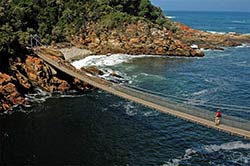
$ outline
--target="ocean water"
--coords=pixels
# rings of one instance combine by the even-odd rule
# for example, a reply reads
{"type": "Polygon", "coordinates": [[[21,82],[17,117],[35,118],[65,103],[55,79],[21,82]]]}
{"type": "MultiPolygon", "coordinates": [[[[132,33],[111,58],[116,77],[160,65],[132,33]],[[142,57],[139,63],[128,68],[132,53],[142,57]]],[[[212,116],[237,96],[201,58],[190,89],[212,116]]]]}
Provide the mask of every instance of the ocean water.
{"type": "Polygon", "coordinates": [[[230,32],[243,33],[250,33],[249,31],[250,27],[250,12],[246,13],[247,12],[183,12],[177,12],[171,11],[167,12],[166,10],[165,14],[170,18],[175,21],[181,22],[190,26],[196,29],[213,32],[222,33],[230,32]]]}
{"type": "MultiPolygon", "coordinates": [[[[95,90],[82,94],[50,95],[38,90],[37,94],[26,96],[34,103],[33,107],[25,109],[13,114],[0,116],[0,164],[53,165],[108,165],[126,166],[153,165],[165,166],[180,165],[223,165],[228,166],[235,165],[250,166],[250,141],[191,123],[159,112],[120,98],[99,90],[95,90]]],[[[123,83],[149,90],[162,95],[168,96],[170,100],[208,109],[214,111],[221,109],[223,114],[228,114],[250,120],[250,45],[244,45],[240,47],[227,48],[223,51],[206,51],[206,56],[202,58],[174,58],[142,55],[138,57],[118,54],[110,56],[91,57],[74,63],[76,67],[95,65],[106,72],[117,71],[124,77],[123,83]]],[[[166,14],[176,21],[180,21],[194,28],[221,33],[229,32],[250,33],[249,13],[229,13],[185,12],[167,12],[166,14]]]]}

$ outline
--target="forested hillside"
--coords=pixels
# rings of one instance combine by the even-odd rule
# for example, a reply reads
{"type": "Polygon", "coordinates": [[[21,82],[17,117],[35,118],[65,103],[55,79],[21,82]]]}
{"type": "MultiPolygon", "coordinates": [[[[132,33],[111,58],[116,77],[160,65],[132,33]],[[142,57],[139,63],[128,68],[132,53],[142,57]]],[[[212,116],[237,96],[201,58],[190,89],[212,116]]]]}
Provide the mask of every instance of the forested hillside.
{"type": "Polygon", "coordinates": [[[162,24],[166,23],[162,11],[158,8],[152,5],[149,0],[122,0],[124,1],[116,0],[1,0],[0,5],[0,56],[12,54],[19,50],[24,46],[28,45],[30,34],[37,34],[42,37],[43,41],[48,43],[55,42],[67,41],[70,37],[72,35],[80,32],[81,28],[89,22],[100,22],[101,27],[112,28],[122,25],[122,22],[128,22],[128,23],[142,19],[152,22],[162,24]]]}

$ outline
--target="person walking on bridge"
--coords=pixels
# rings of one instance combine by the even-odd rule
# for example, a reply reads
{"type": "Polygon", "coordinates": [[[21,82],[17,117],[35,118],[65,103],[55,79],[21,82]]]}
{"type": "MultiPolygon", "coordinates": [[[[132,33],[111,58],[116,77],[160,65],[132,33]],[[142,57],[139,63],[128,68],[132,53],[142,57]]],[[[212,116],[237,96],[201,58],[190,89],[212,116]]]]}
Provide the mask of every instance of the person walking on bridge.
{"type": "Polygon", "coordinates": [[[219,109],[216,113],[215,120],[215,124],[218,125],[220,124],[221,112],[219,109]]]}

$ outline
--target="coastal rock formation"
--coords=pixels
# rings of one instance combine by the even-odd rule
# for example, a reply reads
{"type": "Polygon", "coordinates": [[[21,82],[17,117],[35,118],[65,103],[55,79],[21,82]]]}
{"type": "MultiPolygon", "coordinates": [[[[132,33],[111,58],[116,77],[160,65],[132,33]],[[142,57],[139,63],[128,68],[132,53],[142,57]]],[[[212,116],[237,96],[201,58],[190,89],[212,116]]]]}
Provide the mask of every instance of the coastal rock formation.
{"type": "Polygon", "coordinates": [[[204,56],[204,53],[199,48],[208,49],[223,49],[223,47],[239,46],[244,43],[250,43],[250,35],[231,33],[221,34],[217,34],[203,31],[199,30],[195,30],[183,24],[175,22],[171,23],[176,27],[177,31],[173,32],[163,27],[158,26],[155,24],[147,22],[141,20],[134,23],[124,24],[118,28],[108,29],[99,29],[100,25],[97,23],[89,23],[78,36],[73,36],[71,43],[79,48],[83,48],[89,50],[94,54],[106,54],[113,53],[134,54],[132,55],[141,54],[161,55],[174,56],[204,56]],[[192,44],[198,47],[196,48],[192,48],[192,44]]]}
{"type": "Polygon", "coordinates": [[[120,53],[129,54],[146,54],[157,55],[180,56],[205,56],[201,51],[193,49],[189,46],[183,43],[179,40],[175,40],[173,37],[172,32],[164,28],[162,29],[154,24],[143,21],[137,21],[139,22],[128,24],[124,24],[122,27],[113,29],[108,29],[100,31],[96,27],[100,26],[95,23],[88,24],[80,35],[72,39],[72,43],[77,46],[83,48],[88,49],[96,54],[120,53]]]}
{"type": "MultiPolygon", "coordinates": [[[[10,58],[10,65],[12,76],[4,73],[0,73],[0,113],[11,109],[15,105],[27,105],[30,103],[25,100],[24,94],[26,94],[33,91],[36,86],[44,90],[52,93],[57,92],[66,92],[70,90],[84,91],[90,88],[91,86],[81,81],[56,70],[52,67],[47,64],[41,59],[35,56],[27,55],[25,59],[22,60],[20,57],[16,57],[10,58]]],[[[48,57],[55,59],[59,59],[63,62],[62,56],[58,55],[57,56],[53,55],[56,51],[47,49],[48,57]]]]}
{"type": "MultiPolygon", "coordinates": [[[[27,74],[28,79],[34,84],[51,93],[59,91],[60,92],[65,92],[73,89],[83,91],[81,90],[85,90],[87,85],[76,79],[61,72],[56,70],[52,67],[47,64],[41,59],[37,57],[31,56],[27,56],[26,60],[23,66],[27,74]]],[[[53,55],[49,55],[54,58],[53,55]]],[[[63,59],[60,60],[63,61],[63,59]]]]}
{"type": "Polygon", "coordinates": [[[192,45],[197,45],[199,49],[200,48],[207,49],[224,49],[221,47],[229,47],[242,45],[244,43],[250,43],[250,35],[245,34],[229,33],[222,34],[216,33],[207,32],[198,30],[195,30],[183,24],[179,23],[175,22],[177,23],[174,23],[179,30],[175,33],[173,33],[174,37],[175,38],[179,40],[180,40],[187,45],[191,46],[192,45]]]}
{"type": "Polygon", "coordinates": [[[26,105],[30,104],[26,101],[24,96],[18,91],[17,87],[20,86],[20,85],[17,79],[9,75],[2,73],[0,73],[0,113],[10,109],[15,105],[26,105]]]}

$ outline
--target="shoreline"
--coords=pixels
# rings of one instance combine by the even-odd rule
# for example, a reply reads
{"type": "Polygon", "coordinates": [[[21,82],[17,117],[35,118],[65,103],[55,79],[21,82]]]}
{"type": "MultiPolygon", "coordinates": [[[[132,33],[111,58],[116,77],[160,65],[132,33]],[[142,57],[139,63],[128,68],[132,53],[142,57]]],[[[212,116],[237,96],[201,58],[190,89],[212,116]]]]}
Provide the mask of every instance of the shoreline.
{"type": "MultiPolygon", "coordinates": [[[[125,54],[129,56],[152,55],[167,57],[182,57],[186,58],[191,57],[204,57],[204,51],[208,49],[215,50],[223,50],[228,47],[234,47],[248,45],[250,42],[250,35],[244,34],[237,35],[233,34],[213,34],[211,33],[193,29],[183,24],[178,24],[179,28],[180,28],[179,33],[173,33],[165,29],[152,28],[148,23],[139,21],[136,24],[124,25],[123,29],[113,29],[97,37],[94,30],[97,25],[89,25],[88,31],[80,37],[76,37],[69,43],[57,43],[48,48],[55,48],[58,50],[47,49],[46,55],[51,58],[66,63],[71,67],[74,67],[69,63],[91,56],[105,55],[109,57],[111,54],[125,54]],[[193,44],[198,46],[196,48],[192,48],[193,44]],[[137,29],[141,29],[138,33],[137,29]]],[[[11,109],[15,105],[29,105],[29,102],[25,100],[25,95],[33,91],[35,87],[39,87],[51,93],[58,91],[63,92],[70,90],[76,90],[83,91],[90,88],[87,84],[60,72],[55,69],[36,56],[32,55],[26,55],[26,58],[21,58],[20,55],[10,58],[10,68],[14,74],[4,73],[0,73],[0,95],[2,95],[0,107],[0,112],[11,109]]],[[[94,74],[102,72],[95,67],[93,68],[83,68],[84,72],[94,73],[94,74]]]]}

